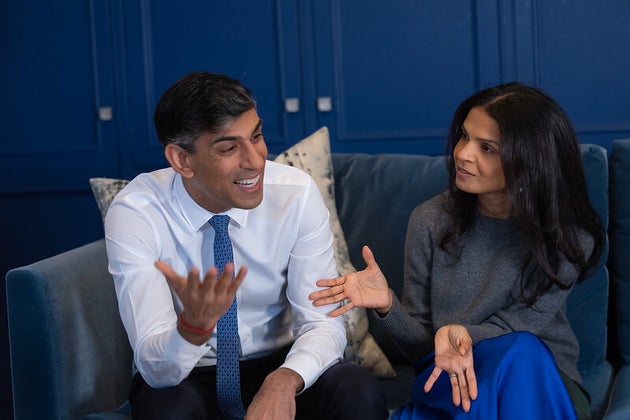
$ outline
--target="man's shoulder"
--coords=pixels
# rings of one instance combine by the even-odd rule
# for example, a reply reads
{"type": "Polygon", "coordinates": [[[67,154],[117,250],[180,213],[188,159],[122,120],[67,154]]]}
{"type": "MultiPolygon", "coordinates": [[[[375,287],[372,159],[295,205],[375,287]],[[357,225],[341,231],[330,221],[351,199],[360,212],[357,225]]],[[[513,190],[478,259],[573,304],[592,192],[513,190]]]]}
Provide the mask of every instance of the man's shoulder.
{"type": "Polygon", "coordinates": [[[173,213],[168,211],[168,207],[174,202],[172,185],[176,174],[172,169],[167,168],[150,172],[142,173],[133,178],[123,189],[116,194],[108,208],[105,219],[105,230],[110,235],[115,234],[126,238],[131,230],[131,224],[135,228],[141,225],[149,225],[164,219],[164,214],[173,213]]]}
{"type": "Polygon", "coordinates": [[[130,181],[125,188],[120,191],[116,196],[114,201],[135,200],[141,199],[142,200],[162,199],[170,194],[172,184],[176,173],[170,167],[158,170],[139,174],[130,181]]]}
{"type": "Polygon", "coordinates": [[[265,185],[285,185],[289,184],[300,185],[307,185],[313,181],[310,175],[298,168],[272,161],[267,161],[265,168],[265,185]]]}
{"type": "Polygon", "coordinates": [[[171,185],[176,173],[172,168],[168,167],[150,172],[141,173],[130,181],[129,186],[133,189],[141,190],[165,188],[171,185]]]}

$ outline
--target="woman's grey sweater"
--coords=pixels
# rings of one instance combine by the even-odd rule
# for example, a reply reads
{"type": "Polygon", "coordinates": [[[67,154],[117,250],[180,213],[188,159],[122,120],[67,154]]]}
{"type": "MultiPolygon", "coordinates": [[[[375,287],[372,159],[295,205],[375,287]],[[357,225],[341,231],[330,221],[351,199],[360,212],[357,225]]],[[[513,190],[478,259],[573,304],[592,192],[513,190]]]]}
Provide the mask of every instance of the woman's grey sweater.
{"type": "MultiPolygon", "coordinates": [[[[400,349],[410,360],[417,361],[433,351],[435,330],[447,324],[462,324],[468,329],[474,344],[482,340],[517,331],[528,331],[538,336],[551,349],[560,370],[575,381],[581,381],[576,365],[579,352],[578,342],[568,322],[565,302],[570,290],[562,290],[554,285],[530,307],[521,301],[523,264],[528,253],[527,244],[513,219],[496,219],[479,215],[459,243],[460,257],[456,259],[439,248],[440,236],[450,220],[445,207],[446,192],[424,203],[415,209],[409,220],[405,251],[404,285],[401,302],[394,298],[393,309],[381,321],[400,349]]],[[[578,276],[578,268],[562,259],[559,274],[565,282],[578,276]]],[[[533,276],[528,276],[525,281],[526,293],[531,293],[533,276]]]]}

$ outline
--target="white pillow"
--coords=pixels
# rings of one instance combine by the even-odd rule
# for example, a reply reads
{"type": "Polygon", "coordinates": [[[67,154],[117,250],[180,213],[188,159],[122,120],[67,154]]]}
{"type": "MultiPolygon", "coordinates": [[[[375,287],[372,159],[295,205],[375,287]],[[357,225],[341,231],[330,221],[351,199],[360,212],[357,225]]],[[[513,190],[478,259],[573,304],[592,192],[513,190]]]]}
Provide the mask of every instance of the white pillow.
{"type": "MultiPolygon", "coordinates": [[[[328,127],[323,127],[277,156],[274,161],[299,168],[309,174],[316,181],[330,214],[330,223],[334,238],[334,253],[338,272],[342,275],[357,271],[349,259],[348,246],[338,216],[335,203],[334,176],[330,146],[328,127]]],[[[368,331],[368,321],[365,309],[356,307],[342,316],[346,327],[348,344],[345,350],[344,358],[349,361],[353,361],[370,368],[377,377],[389,378],[397,375],[386,356],[368,331]]]]}

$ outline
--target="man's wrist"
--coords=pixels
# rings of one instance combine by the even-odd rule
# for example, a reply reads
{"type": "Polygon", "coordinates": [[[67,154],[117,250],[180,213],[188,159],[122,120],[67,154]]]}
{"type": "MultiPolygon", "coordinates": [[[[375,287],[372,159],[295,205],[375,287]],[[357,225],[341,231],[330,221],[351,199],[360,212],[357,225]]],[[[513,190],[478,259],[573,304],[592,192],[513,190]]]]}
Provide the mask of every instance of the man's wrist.
{"type": "Polygon", "coordinates": [[[303,390],[304,386],[304,381],[301,375],[289,368],[284,367],[280,367],[274,371],[269,374],[265,380],[265,382],[270,382],[273,386],[286,387],[293,390],[294,394],[297,394],[303,390]]]}
{"type": "Polygon", "coordinates": [[[183,312],[182,311],[179,315],[179,322],[182,327],[191,332],[201,335],[211,335],[214,330],[216,326],[216,324],[212,325],[211,327],[207,329],[203,329],[195,327],[191,325],[186,322],[183,316],[183,312]]]}
{"type": "Polygon", "coordinates": [[[198,328],[187,323],[185,320],[182,312],[178,317],[177,328],[180,335],[187,341],[192,344],[197,345],[201,345],[205,343],[209,340],[217,324],[213,325],[210,329],[204,329],[198,328]]]}

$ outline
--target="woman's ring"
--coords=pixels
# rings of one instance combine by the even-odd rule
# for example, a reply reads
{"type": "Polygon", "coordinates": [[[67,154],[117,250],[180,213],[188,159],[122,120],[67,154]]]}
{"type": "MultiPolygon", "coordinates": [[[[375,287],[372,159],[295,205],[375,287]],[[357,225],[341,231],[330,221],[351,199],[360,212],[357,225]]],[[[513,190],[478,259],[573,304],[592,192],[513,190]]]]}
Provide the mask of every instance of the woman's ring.
{"type": "Polygon", "coordinates": [[[455,373],[450,373],[449,376],[451,378],[459,376],[455,373]]]}

